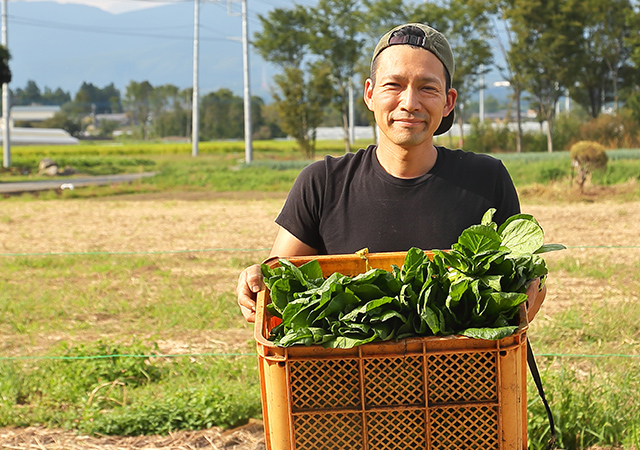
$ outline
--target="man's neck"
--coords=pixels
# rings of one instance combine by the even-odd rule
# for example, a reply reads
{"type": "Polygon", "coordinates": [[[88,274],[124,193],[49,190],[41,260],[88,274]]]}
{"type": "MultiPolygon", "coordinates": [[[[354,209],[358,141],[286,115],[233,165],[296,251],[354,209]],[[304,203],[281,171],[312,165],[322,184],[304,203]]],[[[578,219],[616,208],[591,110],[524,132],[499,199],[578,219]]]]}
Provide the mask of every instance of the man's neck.
{"type": "Polygon", "coordinates": [[[387,143],[381,140],[377,148],[376,155],[382,167],[391,175],[397,178],[415,178],[425,174],[431,170],[436,163],[437,155],[437,151],[432,143],[422,145],[417,147],[406,148],[398,146],[392,143],[387,143]]]}

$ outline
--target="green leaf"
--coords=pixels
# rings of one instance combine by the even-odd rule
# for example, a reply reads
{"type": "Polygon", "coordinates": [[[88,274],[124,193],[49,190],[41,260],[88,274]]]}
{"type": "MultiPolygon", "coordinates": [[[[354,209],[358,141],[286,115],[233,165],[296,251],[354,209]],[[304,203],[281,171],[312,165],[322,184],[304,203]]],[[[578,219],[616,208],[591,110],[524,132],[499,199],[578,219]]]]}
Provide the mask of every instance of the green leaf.
{"type": "Polygon", "coordinates": [[[487,306],[487,312],[493,317],[499,316],[500,314],[511,310],[518,307],[519,305],[527,300],[527,295],[523,293],[505,292],[494,292],[489,295],[490,300],[487,306]]]}
{"type": "Polygon", "coordinates": [[[420,318],[428,327],[431,332],[436,336],[441,330],[440,321],[437,313],[432,310],[429,306],[424,306],[419,312],[420,318]]]}
{"type": "Polygon", "coordinates": [[[480,328],[468,328],[459,333],[461,335],[477,339],[494,340],[498,340],[507,337],[511,335],[517,330],[518,326],[505,326],[507,327],[493,328],[488,327],[480,328]]]}
{"type": "MultiPolygon", "coordinates": [[[[358,304],[360,301],[355,295],[349,292],[341,292],[324,304],[324,308],[315,320],[321,320],[325,318],[332,317],[337,318],[338,313],[345,311],[352,305],[358,304]]],[[[321,305],[318,306],[320,309],[321,305]]]]}
{"type": "Polygon", "coordinates": [[[377,336],[374,335],[369,337],[363,338],[355,338],[343,336],[337,336],[323,344],[324,348],[338,348],[347,349],[351,348],[371,342],[375,340],[377,336]]]}
{"type": "Polygon", "coordinates": [[[491,250],[498,250],[502,242],[500,236],[494,228],[484,225],[474,225],[464,230],[459,237],[457,243],[453,245],[453,249],[470,256],[491,250]]]}
{"type": "Polygon", "coordinates": [[[486,211],[481,220],[481,225],[491,226],[492,224],[495,225],[493,221],[493,217],[496,211],[496,209],[495,208],[491,208],[486,211]]]}
{"type": "Polygon", "coordinates": [[[324,279],[322,270],[319,261],[314,259],[304,264],[299,267],[300,272],[302,273],[307,280],[311,280],[324,279]]]}
{"type": "Polygon", "coordinates": [[[500,228],[500,234],[502,238],[502,245],[506,247],[514,253],[533,253],[539,249],[543,244],[544,240],[544,235],[542,229],[535,220],[526,215],[518,215],[520,218],[509,220],[500,228]]]}
{"type": "Polygon", "coordinates": [[[566,249],[566,246],[565,246],[561,244],[543,244],[539,249],[534,252],[536,254],[544,253],[553,251],[557,251],[566,249]]]}
{"type": "Polygon", "coordinates": [[[367,302],[365,305],[355,308],[349,313],[344,315],[341,319],[343,322],[356,320],[357,316],[362,314],[366,314],[380,307],[388,304],[393,302],[393,298],[387,296],[367,302]]]}

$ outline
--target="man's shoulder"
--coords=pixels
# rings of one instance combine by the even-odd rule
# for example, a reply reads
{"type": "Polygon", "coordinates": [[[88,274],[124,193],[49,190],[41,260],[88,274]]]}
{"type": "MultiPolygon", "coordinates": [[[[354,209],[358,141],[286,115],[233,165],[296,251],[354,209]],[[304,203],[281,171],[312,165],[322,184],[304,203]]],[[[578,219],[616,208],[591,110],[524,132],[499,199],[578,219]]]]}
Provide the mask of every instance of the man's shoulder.
{"type": "Polygon", "coordinates": [[[338,156],[327,155],[321,160],[315,162],[308,166],[311,170],[320,171],[318,170],[333,172],[342,170],[346,170],[351,167],[360,167],[363,161],[371,158],[372,155],[375,151],[376,146],[372,145],[364,149],[360,149],[356,152],[346,154],[338,156]]]}
{"type": "Polygon", "coordinates": [[[437,146],[440,158],[442,157],[443,162],[449,165],[457,165],[472,166],[477,168],[486,167],[498,167],[502,166],[502,161],[495,157],[487,154],[473,153],[475,152],[467,151],[460,149],[455,149],[455,150],[440,146],[437,146]]]}
{"type": "Polygon", "coordinates": [[[352,164],[361,161],[366,158],[370,157],[374,152],[375,154],[376,146],[374,145],[370,145],[366,148],[362,148],[355,152],[346,153],[343,155],[335,157],[329,155],[325,156],[325,161],[329,161],[331,164],[338,165],[352,164]]]}
{"type": "Polygon", "coordinates": [[[363,161],[370,160],[371,156],[375,151],[375,146],[372,145],[364,149],[360,149],[356,152],[337,156],[326,155],[323,159],[315,161],[307,166],[302,170],[301,175],[304,177],[317,179],[342,173],[353,173],[353,169],[361,170],[367,166],[363,161]]]}

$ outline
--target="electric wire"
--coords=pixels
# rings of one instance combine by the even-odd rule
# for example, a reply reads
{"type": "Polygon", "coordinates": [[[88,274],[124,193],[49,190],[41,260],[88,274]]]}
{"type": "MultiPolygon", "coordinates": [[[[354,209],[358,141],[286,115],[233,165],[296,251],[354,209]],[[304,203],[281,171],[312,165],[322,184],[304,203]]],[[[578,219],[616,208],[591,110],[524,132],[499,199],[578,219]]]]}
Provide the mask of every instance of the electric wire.
{"type": "MultiPolygon", "coordinates": [[[[24,18],[19,16],[10,16],[11,24],[70,31],[76,31],[88,33],[127,36],[176,40],[183,40],[192,41],[194,36],[188,35],[184,36],[133,31],[127,31],[127,29],[120,27],[104,27],[86,26],[60,22],[46,21],[35,19],[24,18]]],[[[200,40],[217,42],[222,41],[228,41],[228,39],[223,37],[202,37],[201,35],[200,40]]]]}

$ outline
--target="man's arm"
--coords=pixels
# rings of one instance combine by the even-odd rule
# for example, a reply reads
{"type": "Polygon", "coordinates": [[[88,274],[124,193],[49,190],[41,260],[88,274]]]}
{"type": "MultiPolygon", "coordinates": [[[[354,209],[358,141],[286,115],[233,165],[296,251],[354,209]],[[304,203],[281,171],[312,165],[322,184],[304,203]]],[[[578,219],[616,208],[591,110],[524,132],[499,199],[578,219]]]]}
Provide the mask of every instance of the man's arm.
{"type": "MultiPolygon", "coordinates": [[[[243,315],[248,322],[255,322],[255,314],[257,293],[264,288],[260,265],[256,263],[242,271],[239,277],[236,291],[238,304],[243,315]]],[[[307,245],[298,239],[284,228],[280,227],[270,253],[270,257],[279,257],[284,258],[294,256],[300,256],[317,255],[317,250],[307,245]]]]}

